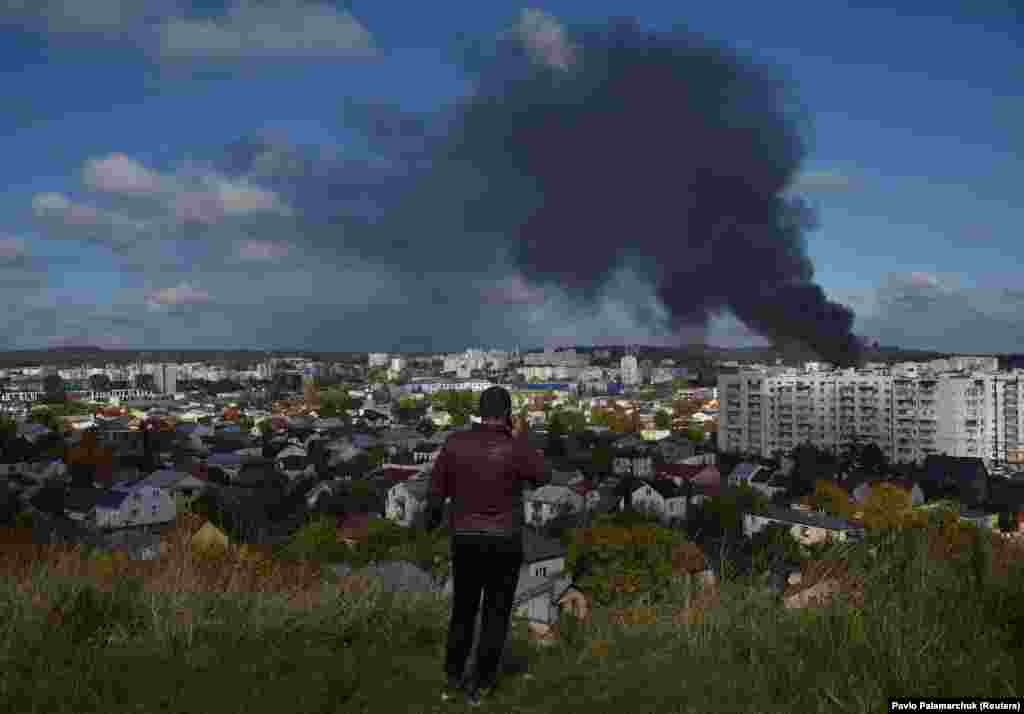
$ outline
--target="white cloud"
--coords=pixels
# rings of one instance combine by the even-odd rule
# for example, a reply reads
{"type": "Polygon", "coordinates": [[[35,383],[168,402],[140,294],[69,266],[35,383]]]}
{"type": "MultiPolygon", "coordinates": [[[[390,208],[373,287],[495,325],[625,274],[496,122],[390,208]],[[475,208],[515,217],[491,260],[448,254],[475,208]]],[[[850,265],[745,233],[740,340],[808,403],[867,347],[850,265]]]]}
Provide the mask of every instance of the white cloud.
{"type": "Polygon", "coordinates": [[[137,19],[140,2],[136,0],[90,0],[86,3],[79,0],[6,0],[0,10],[0,22],[9,21],[40,26],[53,33],[78,33],[105,34],[123,31],[128,24],[137,19]]]}
{"type": "Polygon", "coordinates": [[[232,215],[260,212],[270,212],[287,214],[291,211],[285,206],[274,192],[254,186],[246,181],[233,181],[225,179],[217,179],[213,190],[225,214],[232,215]]]}
{"type": "Polygon", "coordinates": [[[100,242],[116,249],[130,247],[151,236],[155,227],[153,222],[134,218],[118,213],[99,209],[94,206],[73,201],[63,194],[50,192],[38,194],[33,197],[32,205],[35,215],[49,225],[53,230],[46,233],[48,237],[63,239],[76,239],[100,242]]]}
{"type": "Polygon", "coordinates": [[[523,9],[516,29],[521,40],[534,60],[549,66],[565,70],[575,61],[575,52],[568,39],[564,28],[556,17],[537,9],[523,9]]]}
{"type": "Polygon", "coordinates": [[[351,13],[339,10],[326,3],[303,3],[296,0],[281,0],[277,2],[256,2],[242,0],[229,8],[225,15],[214,19],[189,19],[178,17],[166,19],[160,27],[160,50],[165,57],[193,57],[222,58],[340,56],[352,57],[371,56],[375,51],[371,35],[351,13]]]}
{"type": "Polygon", "coordinates": [[[146,295],[146,302],[152,308],[167,306],[198,304],[206,303],[212,300],[210,293],[191,284],[183,282],[176,286],[149,291],[146,295]]]}
{"type": "Polygon", "coordinates": [[[103,158],[88,160],[83,170],[83,180],[86,186],[95,190],[113,193],[138,194],[151,194],[158,193],[165,189],[165,179],[159,173],[148,168],[139,162],[122,153],[115,153],[103,158]]]}
{"type": "Polygon", "coordinates": [[[274,192],[258,187],[245,180],[234,180],[214,175],[207,175],[202,177],[199,188],[183,188],[176,192],[171,201],[173,212],[177,220],[213,224],[218,222],[226,217],[244,215],[252,213],[275,213],[288,216],[292,211],[274,192]]]}
{"type": "Polygon", "coordinates": [[[291,250],[291,245],[285,242],[262,240],[249,240],[239,242],[236,247],[237,251],[237,257],[242,260],[261,261],[279,259],[287,256],[291,250]]]}

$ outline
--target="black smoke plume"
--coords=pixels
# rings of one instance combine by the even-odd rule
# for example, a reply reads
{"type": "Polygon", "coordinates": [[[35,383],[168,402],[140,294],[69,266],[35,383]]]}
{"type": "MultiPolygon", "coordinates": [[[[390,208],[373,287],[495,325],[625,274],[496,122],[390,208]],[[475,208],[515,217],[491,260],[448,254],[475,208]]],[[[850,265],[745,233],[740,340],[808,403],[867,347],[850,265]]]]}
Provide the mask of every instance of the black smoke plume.
{"type": "Polygon", "coordinates": [[[478,275],[501,261],[511,262],[532,284],[561,288],[578,306],[591,308],[618,270],[629,267],[651,284],[671,315],[664,325],[653,311],[636,313],[654,329],[682,335],[684,328],[705,327],[713,316],[729,311],[754,331],[776,342],[802,342],[830,362],[846,365],[858,362],[861,344],[852,333],[853,311],[828,299],[816,282],[804,239],[815,220],[809,208],[790,193],[806,151],[806,120],[788,81],[772,68],[683,30],[648,32],[629,21],[568,33],[572,62],[544,64],[521,37],[509,36],[465,62],[474,91],[438,115],[404,113],[379,106],[349,107],[345,118],[364,127],[379,164],[374,174],[341,165],[298,199],[332,207],[338,246],[427,277],[437,265],[478,275]]]}

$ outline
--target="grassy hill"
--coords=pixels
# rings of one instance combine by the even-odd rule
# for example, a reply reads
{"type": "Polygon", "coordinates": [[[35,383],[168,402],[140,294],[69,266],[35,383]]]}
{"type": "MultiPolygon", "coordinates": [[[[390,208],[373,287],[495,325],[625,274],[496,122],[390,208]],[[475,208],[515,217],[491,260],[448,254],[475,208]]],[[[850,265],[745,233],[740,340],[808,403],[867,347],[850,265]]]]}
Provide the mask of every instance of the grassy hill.
{"type": "MultiPolygon", "coordinates": [[[[439,698],[448,606],[439,596],[388,595],[364,578],[329,578],[315,562],[278,560],[267,550],[237,549],[203,555],[188,547],[196,523],[182,521],[158,561],[136,562],[96,557],[80,550],[18,543],[17,531],[6,532],[0,560],[0,697],[11,712],[240,712],[434,712],[463,710],[464,704],[442,705],[439,698]]],[[[788,610],[750,579],[735,579],[704,590],[680,580],[662,602],[648,607],[641,597],[594,611],[586,624],[565,619],[559,643],[542,649],[529,642],[522,622],[515,625],[505,658],[505,677],[488,710],[529,714],[628,712],[882,712],[889,696],[1019,696],[1024,634],[1024,574],[1017,548],[981,537],[952,554],[927,531],[894,531],[855,546],[838,548],[806,571],[805,582],[835,576],[842,589],[827,605],[788,610]]]]}

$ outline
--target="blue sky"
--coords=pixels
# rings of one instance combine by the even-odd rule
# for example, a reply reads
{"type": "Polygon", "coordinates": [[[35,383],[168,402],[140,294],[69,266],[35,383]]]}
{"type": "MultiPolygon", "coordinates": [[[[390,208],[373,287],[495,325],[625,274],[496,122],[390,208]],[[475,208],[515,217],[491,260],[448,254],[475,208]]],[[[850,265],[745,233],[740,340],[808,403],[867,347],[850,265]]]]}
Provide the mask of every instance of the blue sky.
{"type": "MultiPolygon", "coordinates": [[[[366,156],[366,144],[350,120],[345,99],[392,101],[413,112],[438,108],[473,89],[454,59],[460,37],[487,41],[521,22],[524,10],[541,10],[549,28],[577,26],[627,14],[653,30],[681,24],[778,66],[794,80],[811,123],[811,146],[795,188],[819,210],[819,228],[806,237],[817,280],[830,297],[856,310],[855,331],[887,344],[962,352],[1024,351],[1021,226],[1024,222],[1024,93],[1020,92],[1024,17],[1011,3],[897,2],[895,11],[882,3],[804,2],[776,5],[726,0],[710,3],[558,1],[529,6],[501,1],[432,5],[383,1],[343,7],[329,2],[201,3],[50,0],[0,8],[0,28],[18,31],[0,49],[0,75],[13,110],[0,114],[0,292],[10,307],[0,329],[0,347],[11,349],[84,342],[114,347],[288,347],[316,349],[457,349],[480,344],[511,345],[664,340],[631,318],[631,306],[653,299],[648,288],[623,274],[596,311],[580,314],[553,289],[542,290],[514,271],[473,274],[431,266],[421,282],[411,287],[408,264],[396,268],[347,248],[343,235],[328,249],[304,238],[300,195],[289,195],[286,161],[304,157],[304,179],[366,156]],[[233,144],[258,137],[265,161],[241,165],[225,158],[233,144]],[[502,298],[477,304],[495,284],[502,298]]],[[[706,338],[717,344],[753,344],[759,338],[726,316],[715,320],[706,338]]],[[[426,225],[411,241],[435,241],[426,225]]]]}

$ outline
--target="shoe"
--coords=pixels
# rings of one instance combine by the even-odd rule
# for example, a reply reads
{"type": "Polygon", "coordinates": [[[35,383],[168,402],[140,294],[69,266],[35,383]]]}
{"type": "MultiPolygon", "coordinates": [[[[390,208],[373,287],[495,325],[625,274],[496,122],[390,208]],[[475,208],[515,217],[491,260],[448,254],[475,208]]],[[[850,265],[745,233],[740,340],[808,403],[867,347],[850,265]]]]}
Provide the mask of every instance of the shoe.
{"type": "Polygon", "coordinates": [[[457,698],[460,694],[464,692],[464,687],[462,681],[456,677],[448,677],[446,683],[442,689],[441,698],[443,702],[450,702],[457,698]]]}
{"type": "Polygon", "coordinates": [[[468,701],[471,707],[477,707],[483,704],[492,695],[493,687],[476,686],[472,688],[468,697],[468,701]]]}

